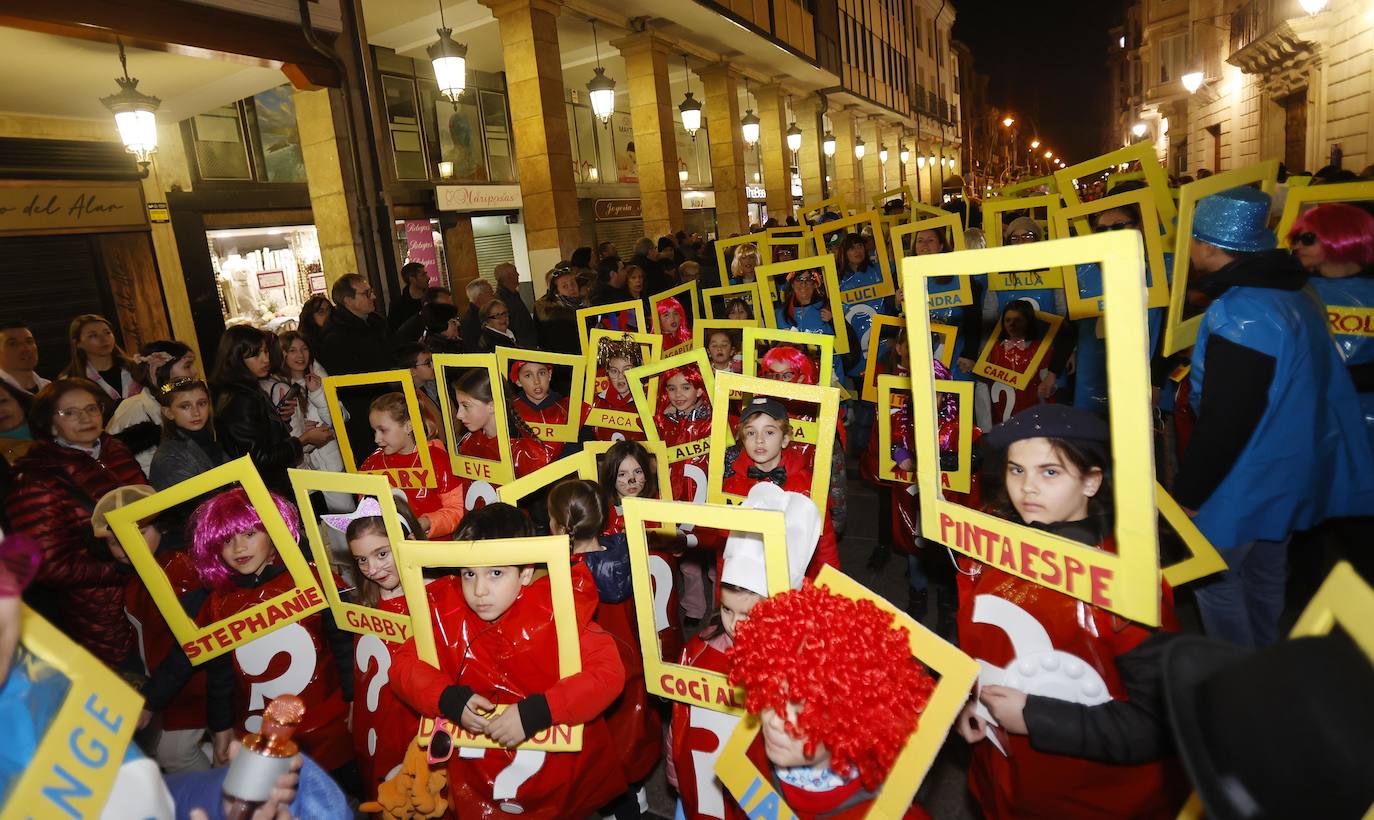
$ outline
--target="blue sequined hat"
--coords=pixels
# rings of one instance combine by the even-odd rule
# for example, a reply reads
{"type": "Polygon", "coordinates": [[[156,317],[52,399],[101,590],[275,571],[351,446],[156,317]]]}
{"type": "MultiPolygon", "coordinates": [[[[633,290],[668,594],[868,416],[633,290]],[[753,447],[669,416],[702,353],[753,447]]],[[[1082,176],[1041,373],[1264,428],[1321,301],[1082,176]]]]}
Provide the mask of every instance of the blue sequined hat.
{"type": "Polygon", "coordinates": [[[1192,226],[1192,239],[1230,251],[1248,253],[1273,249],[1277,244],[1275,234],[1267,228],[1271,199],[1269,195],[1252,187],[1240,186],[1203,198],[1196,204],[1192,226]]]}

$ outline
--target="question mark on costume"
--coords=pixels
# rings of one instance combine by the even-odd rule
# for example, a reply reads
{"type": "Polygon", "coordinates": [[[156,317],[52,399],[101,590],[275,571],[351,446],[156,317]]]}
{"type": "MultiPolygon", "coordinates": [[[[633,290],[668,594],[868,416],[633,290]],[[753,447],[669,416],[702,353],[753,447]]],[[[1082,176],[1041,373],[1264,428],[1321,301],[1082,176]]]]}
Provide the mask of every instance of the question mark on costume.
{"type": "Polygon", "coordinates": [[[267,699],[286,694],[299,695],[314,677],[317,659],[315,644],[308,630],[299,623],[291,623],[266,636],[258,638],[236,648],[233,653],[240,668],[247,676],[261,675],[266,672],[274,659],[282,653],[288,655],[289,665],[279,676],[268,680],[251,682],[248,710],[256,713],[244,720],[244,729],[255,734],[261,729],[262,721],[261,711],[265,708],[267,699]]]}
{"type": "Polygon", "coordinates": [[[497,502],[498,498],[496,491],[490,483],[483,481],[471,481],[465,499],[465,506],[468,511],[497,502]],[[480,505],[476,503],[480,501],[480,505]]]}
{"type": "Polygon", "coordinates": [[[1004,423],[1010,419],[1015,408],[1015,389],[1005,383],[994,381],[990,385],[991,401],[994,405],[1000,401],[1004,402],[1005,409],[1003,417],[999,423],[1004,423]]]}
{"type": "MultiPolygon", "coordinates": [[[[373,633],[359,636],[355,651],[355,661],[357,668],[366,678],[370,665],[369,661],[375,661],[377,671],[369,681],[364,703],[368,712],[374,713],[378,710],[380,690],[389,682],[389,672],[391,664],[391,657],[383,641],[373,633]]],[[[376,728],[368,728],[367,745],[369,755],[375,754],[377,739],[376,728]]]]}
{"type": "MultiPolygon", "coordinates": [[[[683,466],[683,476],[692,482],[694,487],[692,503],[701,504],[706,503],[707,476],[700,466],[686,462],[683,466]]],[[[683,523],[678,525],[679,530],[686,536],[687,548],[694,548],[700,543],[693,531],[696,524],[690,523],[683,523]]]]}
{"type": "MultiPolygon", "coordinates": [[[[523,812],[523,808],[513,802],[519,788],[541,769],[547,753],[541,750],[515,750],[512,760],[496,777],[493,782],[493,799],[500,801],[513,801],[500,807],[507,813],[519,814],[523,812]]],[[[487,753],[488,749],[459,747],[458,752],[460,758],[473,759],[481,758],[487,753]]]]}
{"type": "Polygon", "coordinates": [[[621,431],[616,431],[612,433],[610,440],[613,442],[622,441],[626,439],[625,435],[621,431]]]}
{"type": "Polygon", "coordinates": [[[653,600],[655,629],[656,633],[669,627],[668,612],[668,604],[674,582],[673,571],[665,559],[658,555],[650,554],[649,564],[651,579],[653,586],[653,600]]]}
{"type": "Polygon", "coordinates": [[[718,818],[725,817],[723,792],[720,782],[715,775],[715,764],[721,753],[727,738],[731,735],[739,721],[739,717],[695,706],[689,706],[689,727],[705,729],[716,737],[717,743],[713,751],[692,750],[691,753],[697,788],[697,811],[701,814],[718,818]]]}

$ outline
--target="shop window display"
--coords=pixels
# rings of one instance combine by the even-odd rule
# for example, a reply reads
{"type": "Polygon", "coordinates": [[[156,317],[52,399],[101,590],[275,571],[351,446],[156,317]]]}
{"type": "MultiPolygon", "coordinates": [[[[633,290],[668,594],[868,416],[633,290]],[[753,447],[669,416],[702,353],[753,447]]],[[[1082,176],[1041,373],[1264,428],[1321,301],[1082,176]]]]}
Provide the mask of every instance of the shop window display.
{"type": "Polygon", "coordinates": [[[227,323],[248,321],[275,332],[286,322],[296,320],[304,303],[311,295],[326,291],[316,228],[312,225],[207,231],[207,240],[221,298],[222,313],[227,323]]]}

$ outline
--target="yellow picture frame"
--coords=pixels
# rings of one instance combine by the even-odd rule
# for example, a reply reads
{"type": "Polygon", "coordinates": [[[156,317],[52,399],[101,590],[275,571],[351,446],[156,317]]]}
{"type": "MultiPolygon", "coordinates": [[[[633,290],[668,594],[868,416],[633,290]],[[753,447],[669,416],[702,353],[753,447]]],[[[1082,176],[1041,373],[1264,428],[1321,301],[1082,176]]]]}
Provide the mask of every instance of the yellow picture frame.
{"type": "Polygon", "coordinates": [[[1062,198],[1057,194],[1045,194],[1033,196],[993,199],[983,204],[983,222],[987,248],[1002,247],[1005,227],[1001,217],[1005,212],[1046,208],[1046,219],[1041,223],[1046,231],[1046,241],[1061,238],[1058,234],[1055,222],[1055,216],[1062,207],[1062,198]],[[988,228],[995,225],[993,231],[988,228]]]}
{"type": "MultiPolygon", "coordinates": [[[[996,191],[994,199],[999,198],[1020,198],[1033,189],[1043,186],[1047,186],[1047,194],[1059,194],[1059,183],[1054,175],[1046,175],[1019,181],[1003,186],[996,191]]],[[[1039,193],[1029,195],[1034,196],[1044,195],[1039,193]]]]}
{"type": "MultiPolygon", "coordinates": [[[[907,740],[864,817],[879,820],[903,817],[911,806],[964,705],[979,673],[978,662],[881,597],[833,567],[825,566],[815,582],[835,594],[856,600],[869,600],[882,611],[894,614],[894,626],[907,628],[912,655],[937,676],[937,684],[919,718],[917,729],[907,740]]],[[[759,771],[747,755],[761,727],[757,716],[747,716],[737,725],[721,752],[716,764],[717,777],[749,817],[792,818],[796,815],[773,786],[771,777],[759,771]]]]}
{"type": "Polygon", "coordinates": [[[871,210],[880,211],[887,202],[899,197],[903,202],[904,206],[908,211],[910,208],[910,204],[915,198],[910,189],[906,186],[900,186],[870,197],[871,210]]]}
{"type": "Polygon", "coordinates": [[[1374,589],[1357,573],[1349,562],[1341,561],[1333,568],[1302,612],[1289,633],[1288,638],[1328,635],[1337,625],[1347,633],[1366,655],[1374,660],[1374,589]]]}
{"type": "MultiPolygon", "coordinates": [[[[660,292],[649,297],[651,332],[662,336],[663,332],[659,321],[658,305],[669,299],[675,299],[681,304],[684,300],[678,299],[679,296],[687,295],[686,301],[689,306],[686,312],[687,326],[694,331],[696,323],[700,320],[698,313],[697,283],[693,280],[660,292]]],[[[689,350],[692,346],[692,342],[688,341],[674,348],[663,350],[661,354],[665,357],[689,350]]]]}
{"type": "Polygon", "coordinates": [[[716,331],[739,331],[741,343],[737,353],[742,353],[743,332],[747,329],[760,327],[754,321],[742,320],[703,319],[693,329],[694,337],[693,344],[703,350],[707,347],[709,335],[716,331]]]}
{"type": "MultiPolygon", "coordinates": [[[[1165,264],[1162,235],[1154,202],[1144,188],[1060,209],[1055,216],[1058,236],[1070,237],[1070,225],[1086,224],[1088,215],[1123,207],[1135,206],[1140,214],[1139,232],[1144,243],[1146,266],[1142,272],[1142,279],[1147,290],[1147,308],[1162,308],[1168,306],[1170,298],[1169,271],[1165,264]]],[[[1080,282],[1078,267],[1063,268],[1063,287],[1069,319],[1093,318],[1102,314],[1102,296],[1084,295],[1080,282]]],[[[1080,236],[1092,231],[1082,230],[1080,236]]]]}
{"type": "MultiPolygon", "coordinates": [[[[725,674],[679,664],[663,659],[658,648],[658,626],[655,616],[655,606],[645,606],[645,602],[658,603],[652,585],[648,539],[645,534],[648,525],[664,526],[709,521],[714,529],[758,533],[762,537],[765,560],[765,576],[769,595],[775,595],[790,588],[785,519],[781,512],[720,505],[701,505],[682,502],[630,498],[623,504],[638,632],[643,653],[645,685],[650,694],[687,704],[733,715],[744,715],[744,691],[729,685],[725,674]]],[[[660,587],[660,595],[666,598],[668,591],[660,587]]]]}
{"type": "Polygon", "coordinates": [[[871,403],[878,401],[877,394],[877,368],[881,347],[884,340],[883,335],[884,331],[890,329],[900,329],[906,326],[905,317],[890,316],[878,314],[873,317],[870,329],[870,342],[864,366],[859,397],[863,401],[871,403]]]}
{"type": "MultiPolygon", "coordinates": [[[[123,678],[27,605],[19,605],[19,647],[66,678],[68,690],[43,731],[32,758],[11,784],[0,812],[5,820],[39,817],[101,817],[143,708],[143,698],[123,678]]],[[[24,674],[16,665],[9,674],[24,674]]]]}
{"type": "MultiPolygon", "coordinates": [[[[731,278],[731,269],[727,257],[727,251],[731,251],[741,245],[746,244],[755,244],[758,249],[760,256],[759,264],[763,264],[762,245],[767,234],[759,232],[757,233],[746,233],[736,237],[720,238],[715,241],[715,247],[719,276],[722,283],[729,283],[731,278]]],[[[733,259],[733,253],[729,258],[733,259]]]]}
{"type": "Polygon", "coordinates": [[[940,355],[936,358],[948,369],[953,367],[954,352],[959,328],[954,325],[931,322],[930,327],[932,334],[939,334],[942,338],[940,349],[940,355]]]}
{"type": "MultiPolygon", "coordinates": [[[[955,493],[968,494],[971,490],[973,446],[972,442],[974,382],[934,379],[938,401],[939,394],[957,395],[959,434],[958,440],[959,468],[953,471],[941,470],[941,486],[955,493]]],[[[892,438],[891,424],[882,424],[881,410],[895,408],[899,399],[895,394],[906,393],[909,401],[912,387],[910,377],[885,374],[877,379],[877,406],[880,410],[877,432],[879,439],[879,449],[877,455],[877,476],[882,480],[908,485],[915,483],[915,473],[899,470],[891,458],[892,438]]]]}
{"type": "MultiPolygon", "coordinates": [[[[591,481],[598,481],[599,465],[597,460],[618,442],[612,441],[584,441],[583,449],[577,453],[566,456],[542,468],[497,489],[497,494],[500,501],[514,505],[531,494],[552,486],[572,476],[591,481]]],[[[656,476],[661,500],[671,500],[671,475],[668,450],[661,441],[646,440],[638,442],[654,459],[656,476]]]]}
{"type": "Polygon", "coordinates": [[[847,217],[851,208],[844,196],[834,196],[829,198],[804,202],[798,212],[800,218],[803,225],[810,227],[820,223],[809,218],[812,213],[824,211],[828,209],[837,212],[841,218],[847,217]]]}
{"type": "Polygon", "coordinates": [[[941,494],[937,443],[931,432],[938,429],[933,377],[923,368],[913,373],[913,408],[917,434],[917,476],[923,535],[1005,571],[1150,626],[1160,624],[1160,581],[1148,361],[1140,352],[1147,348],[1145,293],[1136,280],[1142,254],[1140,239],[1112,232],[1062,240],[903,260],[903,277],[912,361],[923,361],[931,358],[930,324],[925,305],[925,280],[936,275],[970,275],[1097,262],[1102,266],[1105,297],[1110,308],[1102,317],[1106,338],[1112,464],[1116,555],[945,500],[941,494]]]}
{"type": "Polygon", "coordinates": [[[581,308],[576,311],[579,339],[584,355],[586,351],[590,333],[598,329],[620,332],[620,329],[590,327],[588,322],[595,323],[597,317],[627,311],[636,317],[637,329],[629,332],[649,332],[643,302],[637,298],[615,303],[581,308]]]}
{"type": "Polygon", "coordinates": [[[702,300],[707,320],[720,321],[749,321],[747,320],[730,320],[724,317],[716,315],[715,302],[717,298],[722,300],[722,310],[731,297],[737,296],[748,299],[755,314],[754,324],[759,324],[763,321],[760,314],[761,304],[757,282],[751,282],[735,285],[728,285],[712,288],[701,289],[702,300]]]}
{"type": "Polygon", "coordinates": [[[775,290],[771,280],[797,271],[820,270],[824,281],[823,285],[832,313],[833,342],[835,353],[843,355],[849,352],[848,333],[840,330],[846,321],[843,312],[834,257],[830,255],[801,258],[790,262],[759,266],[756,272],[758,291],[761,301],[762,326],[778,330],[785,330],[778,327],[776,306],[774,296],[775,290]]]}
{"type": "MultiPolygon", "coordinates": [[[[910,222],[894,228],[889,232],[889,239],[892,251],[892,258],[899,261],[909,255],[904,250],[904,240],[909,236],[914,237],[917,233],[927,230],[948,230],[951,238],[951,247],[947,252],[967,250],[961,218],[958,213],[948,212],[941,216],[927,218],[910,222]]],[[[966,279],[961,279],[957,288],[950,294],[932,294],[930,309],[971,305],[973,300],[970,282],[966,279]]]]}
{"type": "Polygon", "coordinates": [[[763,377],[758,375],[758,347],[760,342],[774,342],[818,347],[821,357],[818,366],[818,385],[823,386],[835,385],[834,370],[834,345],[832,337],[822,334],[817,334],[771,328],[746,328],[743,335],[741,353],[741,372],[745,375],[763,377]]]}
{"type": "Polygon", "coordinates": [[[405,399],[408,417],[416,434],[416,450],[420,463],[419,468],[396,468],[376,471],[389,477],[395,486],[402,489],[438,488],[437,476],[424,432],[425,426],[413,380],[407,370],[398,369],[385,371],[325,377],[323,381],[324,395],[346,471],[352,473],[361,472],[353,465],[361,463],[363,459],[357,459],[347,432],[347,424],[338,397],[339,388],[380,386],[398,383],[405,399]]]}
{"type": "MultiPolygon", "coordinates": [[[[383,475],[338,473],[295,469],[288,469],[288,477],[293,489],[298,510],[311,510],[310,514],[302,516],[303,532],[316,568],[329,568],[332,563],[319,516],[314,514],[310,498],[311,491],[329,492],[377,498],[388,539],[395,546],[405,540],[390,483],[383,475]]],[[[374,635],[386,642],[402,643],[413,635],[410,616],[344,601],[332,581],[321,585],[338,628],[361,635],[374,635]]]]}
{"type": "Polygon", "coordinates": [[[174,636],[193,665],[199,665],[328,607],[325,591],[316,578],[249,456],[243,456],[131,504],[109,511],[107,521],[112,533],[116,536],[174,636]],[[236,482],[242,488],[258,514],[278,556],[295,582],[293,587],[272,598],[203,627],[185,612],[170,582],[141,533],[138,524],[180,504],[228,487],[236,482]]]}
{"type": "Polygon", "coordinates": [[[1166,582],[1175,589],[1181,586],[1227,569],[1226,562],[1182,508],[1157,481],[1155,487],[1155,501],[1160,513],[1190,551],[1190,557],[1161,568],[1161,573],[1166,582]]]}
{"type": "MultiPolygon", "coordinates": [[[[844,290],[836,283],[840,298],[837,304],[848,305],[866,300],[884,298],[893,294],[896,287],[894,269],[887,242],[883,240],[885,235],[880,212],[870,210],[853,216],[816,225],[812,230],[813,240],[817,257],[826,256],[834,262],[834,252],[828,249],[825,237],[838,231],[858,233],[856,229],[865,225],[870,226],[875,245],[876,263],[883,279],[875,284],[844,290]]],[[[763,278],[756,272],[756,278],[763,278]]]]}
{"type": "MultiPolygon", "coordinates": [[[[815,449],[809,496],[824,519],[827,509],[831,459],[836,436],[822,433],[836,429],[840,396],[838,388],[787,383],[730,373],[719,373],[715,380],[711,442],[707,476],[708,480],[707,502],[713,504],[738,504],[743,498],[726,494],[723,489],[726,451],[735,444],[729,422],[729,397],[734,393],[749,397],[764,395],[787,401],[813,403],[818,406],[818,416],[813,426],[818,432],[813,445],[815,449]]],[[[789,424],[796,425],[797,420],[790,420],[789,424]]]]}
{"type": "Polygon", "coordinates": [[[1191,231],[1196,204],[1204,198],[1238,186],[1259,184],[1261,189],[1272,196],[1276,188],[1279,162],[1275,159],[1220,173],[1181,186],[1177,212],[1177,226],[1174,235],[1174,251],[1169,308],[1166,318],[1161,353],[1166,356],[1192,346],[1195,342],[1204,313],[1184,318],[1189,282],[1191,231]]]}
{"type": "MultiPolygon", "coordinates": [[[[776,247],[792,247],[796,255],[792,258],[798,258],[815,255],[814,243],[809,233],[804,235],[774,234],[775,229],[769,229],[761,246],[761,263],[768,264],[791,260],[774,260],[772,250],[776,247]]],[[[798,228],[788,230],[803,230],[798,228]]]]}
{"type": "MultiPolygon", "coordinates": [[[[574,600],[568,542],[566,535],[459,542],[403,541],[393,553],[412,618],[416,652],[421,660],[438,669],[439,663],[433,625],[433,616],[426,591],[424,570],[431,567],[468,567],[542,565],[547,569],[550,586],[560,677],[565,678],[582,671],[578,623],[574,600]]],[[[511,749],[551,752],[574,752],[582,750],[583,727],[579,725],[555,725],[511,749]]],[[[461,748],[507,748],[481,735],[474,735],[444,720],[451,732],[454,745],[461,748]]],[[[427,739],[435,720],[424,717],[419,734],[427,739]]],[[[497,706],[493,717],[510,706],[497,706]]]]}
{"type": "Polygon", "coordinates": [[[1155,203],[1158,217],[1166,232],[1166,237],[1173,235],[1172,227],[1179,214],[1170,190],[1168,174],[1159,161],[1152,140],[1143,140],[1126,147],[1056,170],[1053,174],[1065,205],[1079,205],[1081,201],[1073,182],[1095,173],[1133,162],[1139,162],[1144,181],[1155,203]]]}
{"type": "Polygon", "coordinates": [[[506,383],[511,385],[514,396],[515,385],[509,377],[512,361],[544,363],[551,368],[571,368],[571,374],[568,398],[569,406],[569,421],[561,425],[527,422],[543,442],[577,442],[581,426],[579,397],[583,396],[586,373],[586,358],[577,355],[535,350],[516,349],[502,346],[496,348],[497,366],[506,383]]]}
{"type": "Polygon", "coordinates": [[[1361,181],[1312,186],[1308,185],[1294,187],[1290,184],[1281,217],[1276,228],[1278,247],[1288,249],[1287,235],[1306,205],[1316,205],[1337,202],[1353,202],[1374,200],[1374,181],[1361,181]]]}
{"type": "MultiPolygon", "coordinates": [[[[662,442],[662,437],[654,420],[659,415],[656,408],[660,377],[667,370],[697,364],[703,381],[705,392],[704,398],[709,401],[713,395],[714,374],[704,349],[696,348],[628,371],[627,375],[631,393],[640,416],[643,429],[648,440],[662,442]],[[645,389],[645,382],[650,383],[654,395],[650,396],[645,389]]],[[[710,440],[709,436],[668,447],[669,460],[673,463],[705,456],[709,451],[710,440]]]]}
{"type": "Polygon", "coordinates": [[[990,363],[990,357],[1004,332],[1001,321],[995,325],[995,329],[984,346],[973,368],[972,374],[1004,383],[1018,390],[1024,389],[1033,379],[1053,344],[1065,320],[1056,314],[1036,310],[1036,319],[1049,325],[1025,371],[1014,371],[990,363]]]}
{"type": "Polygon", "coordinates": [[[446,440],[452,443],[449,450],[451,472],[455,477],[474,482],[484,482],[493,487],[514,481],[514,469],[508,420],[510,411],[506,405],[505,380],[499,371],[496,355],[492,354],[434,354],[433,360],[445,429],[446,440]],[[498,447],[503,458],[492,460],[463,455],[459,450],[459,445],[466,432],[459,434],[462,429],[455,416],[448,372],[450,368],[461,369],[485,368],[488,373],[496,422],[498,447]]]}
{"type": "Polygon", "coordinates": [[[592,406],[601,387],[598,372],[597,354],[602,339],[619,340],[627,337],[641,347],[642,366],[653,363],[659,359],[662,345],[662,336],[654,334],[622,332],[597,329],[592,332],[589,349],[586,358],[587,376],[584,383],[583,403],[586,408],[587,414],[584,426],[597,427],[625,432],[644,433],[637,410],[616,410],[592,406]]]}

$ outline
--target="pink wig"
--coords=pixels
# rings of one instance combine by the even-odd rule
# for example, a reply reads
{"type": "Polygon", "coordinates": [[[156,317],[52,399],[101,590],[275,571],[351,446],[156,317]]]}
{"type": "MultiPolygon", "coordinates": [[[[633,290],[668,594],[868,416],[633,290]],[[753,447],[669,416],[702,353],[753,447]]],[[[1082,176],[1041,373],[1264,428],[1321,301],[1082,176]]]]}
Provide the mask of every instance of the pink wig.
{"type": "Polygon", "coordinates": [[[813,385],[818,384],[818,369],[816,363],[802,351],[790,345],[779,345],[768,350],[761,359],[759,364],[760,374],[767,374],[774,364],[781,364],[799,375],[798,383],[813,385]]]}
{"type": "Polygon", "coordinates": [[[1328,260],[1339,263],[1354,263],[1366,268],[1374,263],[1374,216],[1363,209],[1346,203],[1325,203],[1317,206],[1301,214],[1288,233],[1287,240],[1291,247],[1298,235],[1309,232],[1316,236],[1325,251],[1328,260]]]}
{"type": "Polygon", "coordinates": [[[680,375],[686,379],[688,383],[702,392],[702,401],[709,406],[711,398],[707,394],[701,371],[697,365],[693,364],[669,369],[661,374],[660,378],[657,405],[657,413],[661,415],[667,411],[670,407],[668,400],[667,383],[673,376],[680,375]]]}
{"type": "MultiPolygon", "coordinates": [[[[263,527],[261,518],[242,488],[235,488],[216,495],[199,505],[194,514],[191,551],[192,558],[202,582],[211,589],[219,590],[230,587],[233,573],[220,556],[225,543],[239,534],[263,527]]],[[[271,497],[294,539],[299,540],[301,533],[299,519],[295,506],[274,492],[271,497]]]]}
{"type": "Polygon", "coordinates": [[[693,336],[683,308],[676,298],[666,298],[656,304],[656,309],[658,313],[660,329],[666,327],[666,317],[671,314],[676,313],[680,322],[677,332],[671,336],[665,332],[663,334],[668,346],[675,346],[683,344],[692,340],[693,336]]]}

